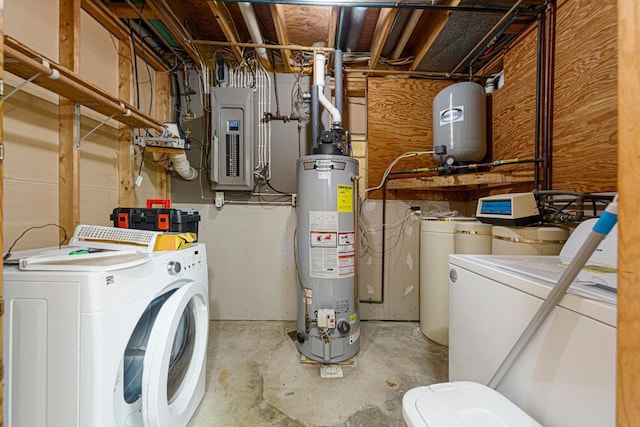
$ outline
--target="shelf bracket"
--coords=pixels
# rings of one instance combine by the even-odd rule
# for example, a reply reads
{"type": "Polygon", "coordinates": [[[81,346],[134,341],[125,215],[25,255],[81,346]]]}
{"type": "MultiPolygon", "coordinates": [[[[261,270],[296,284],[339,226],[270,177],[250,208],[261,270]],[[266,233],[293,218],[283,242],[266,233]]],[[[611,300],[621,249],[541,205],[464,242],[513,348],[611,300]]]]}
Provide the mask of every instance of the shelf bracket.
{"type": "Polygon", "coordinates": [[[75,126],[74,133],[75,149],[80,149],[80,143],[85,140],[91,135],[96,132],[99,128],[106,124],[110,120],[120,113],[116,112],[104,120],[88,132],[83,136],[80,136],[80,103],[75,103],[75,126]]]}
{"type": "Polygon", "coordinates": [[[42,74],[41,72],[37,72],[37,73],[28,79],[23,81],[23,82],[18,85],[12,90],[7,94],[3,96],[3,101],[7,100],[13,95],[20,90],[29,83],[31,82],[42,74]]]}

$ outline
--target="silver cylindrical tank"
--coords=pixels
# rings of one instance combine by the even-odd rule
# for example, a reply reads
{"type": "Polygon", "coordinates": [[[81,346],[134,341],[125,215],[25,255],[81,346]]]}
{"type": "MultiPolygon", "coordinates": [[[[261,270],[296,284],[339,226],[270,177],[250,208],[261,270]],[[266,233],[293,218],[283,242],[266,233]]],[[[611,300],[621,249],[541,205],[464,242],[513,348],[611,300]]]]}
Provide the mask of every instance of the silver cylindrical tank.
{"type": "Polygon", "coordinates": [[[446,153],[442,157],[434,153],[434,159],[440,163],[446,163],[448,159],[452,162],[480,162],[486,154],[486,100],[482,85],[470,82],[462,82],[450,85],[437,94],[433,101],[433,140],[434,152],[440,146],[446,146],[446,153]]]}
{"type": "Polygon", "coordinates": [[[355,217],[357,194],[353,179],[358,173],[358,161],[343,155],[317,154],[301,157],[297,162],[297,225],[296,252],[298,273],[298,301],[297,334],[299,351],[308,358],[325,363],[337,363],[355,356],[359,349],[360,330],[356,284],[356,238],[357,222],[355,217]]]}

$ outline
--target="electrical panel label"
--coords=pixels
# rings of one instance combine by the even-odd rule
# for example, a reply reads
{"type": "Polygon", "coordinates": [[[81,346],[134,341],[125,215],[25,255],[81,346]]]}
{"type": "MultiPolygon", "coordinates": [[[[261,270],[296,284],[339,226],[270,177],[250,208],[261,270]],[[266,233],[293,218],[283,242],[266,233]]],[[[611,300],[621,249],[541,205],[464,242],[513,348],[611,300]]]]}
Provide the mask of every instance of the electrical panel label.
{"type": "Polygon", "coordinates": [[[452,107],[441,111],[439,117],[440,126],[451,124],[455,122],[464,121],[464,106],[462,105],[460,106],[452,107]]]}
{"type": "Polygon", "coordinates": [[[353,208],[353,187],[350,185],[339,184],[337,187],[337,208],[338,212],[343,213],[347,213],[352,212],[353,208]]]}

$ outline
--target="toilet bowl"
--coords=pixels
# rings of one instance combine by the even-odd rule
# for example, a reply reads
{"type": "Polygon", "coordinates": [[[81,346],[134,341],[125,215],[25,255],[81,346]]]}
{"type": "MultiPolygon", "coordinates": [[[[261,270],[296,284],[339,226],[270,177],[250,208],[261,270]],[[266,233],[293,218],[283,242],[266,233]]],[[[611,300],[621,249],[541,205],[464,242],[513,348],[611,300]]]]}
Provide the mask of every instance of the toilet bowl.
{"type": "Polygon", "coordinates": [[[542,427],[539,423],[498,392],[484,385],[478,383],[465,381],[457,381],[417,387],[406,392],[403,398],[403,419],[409,427],[542,427]]]}

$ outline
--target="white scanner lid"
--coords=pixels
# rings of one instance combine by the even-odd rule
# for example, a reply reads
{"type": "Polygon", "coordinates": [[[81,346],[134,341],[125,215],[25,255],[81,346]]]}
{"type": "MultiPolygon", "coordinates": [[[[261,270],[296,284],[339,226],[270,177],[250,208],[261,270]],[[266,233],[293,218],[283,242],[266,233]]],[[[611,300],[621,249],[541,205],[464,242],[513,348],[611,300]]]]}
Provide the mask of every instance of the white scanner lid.
{"type": "Polygon", "coordinates": [[[403,414],[405,422],[411,427],[542,427],[539,423],[510,401],[495,390],[478,383],[463,381],[458,381],[414,388],[405,393],[403,400],[403,414]]]}

